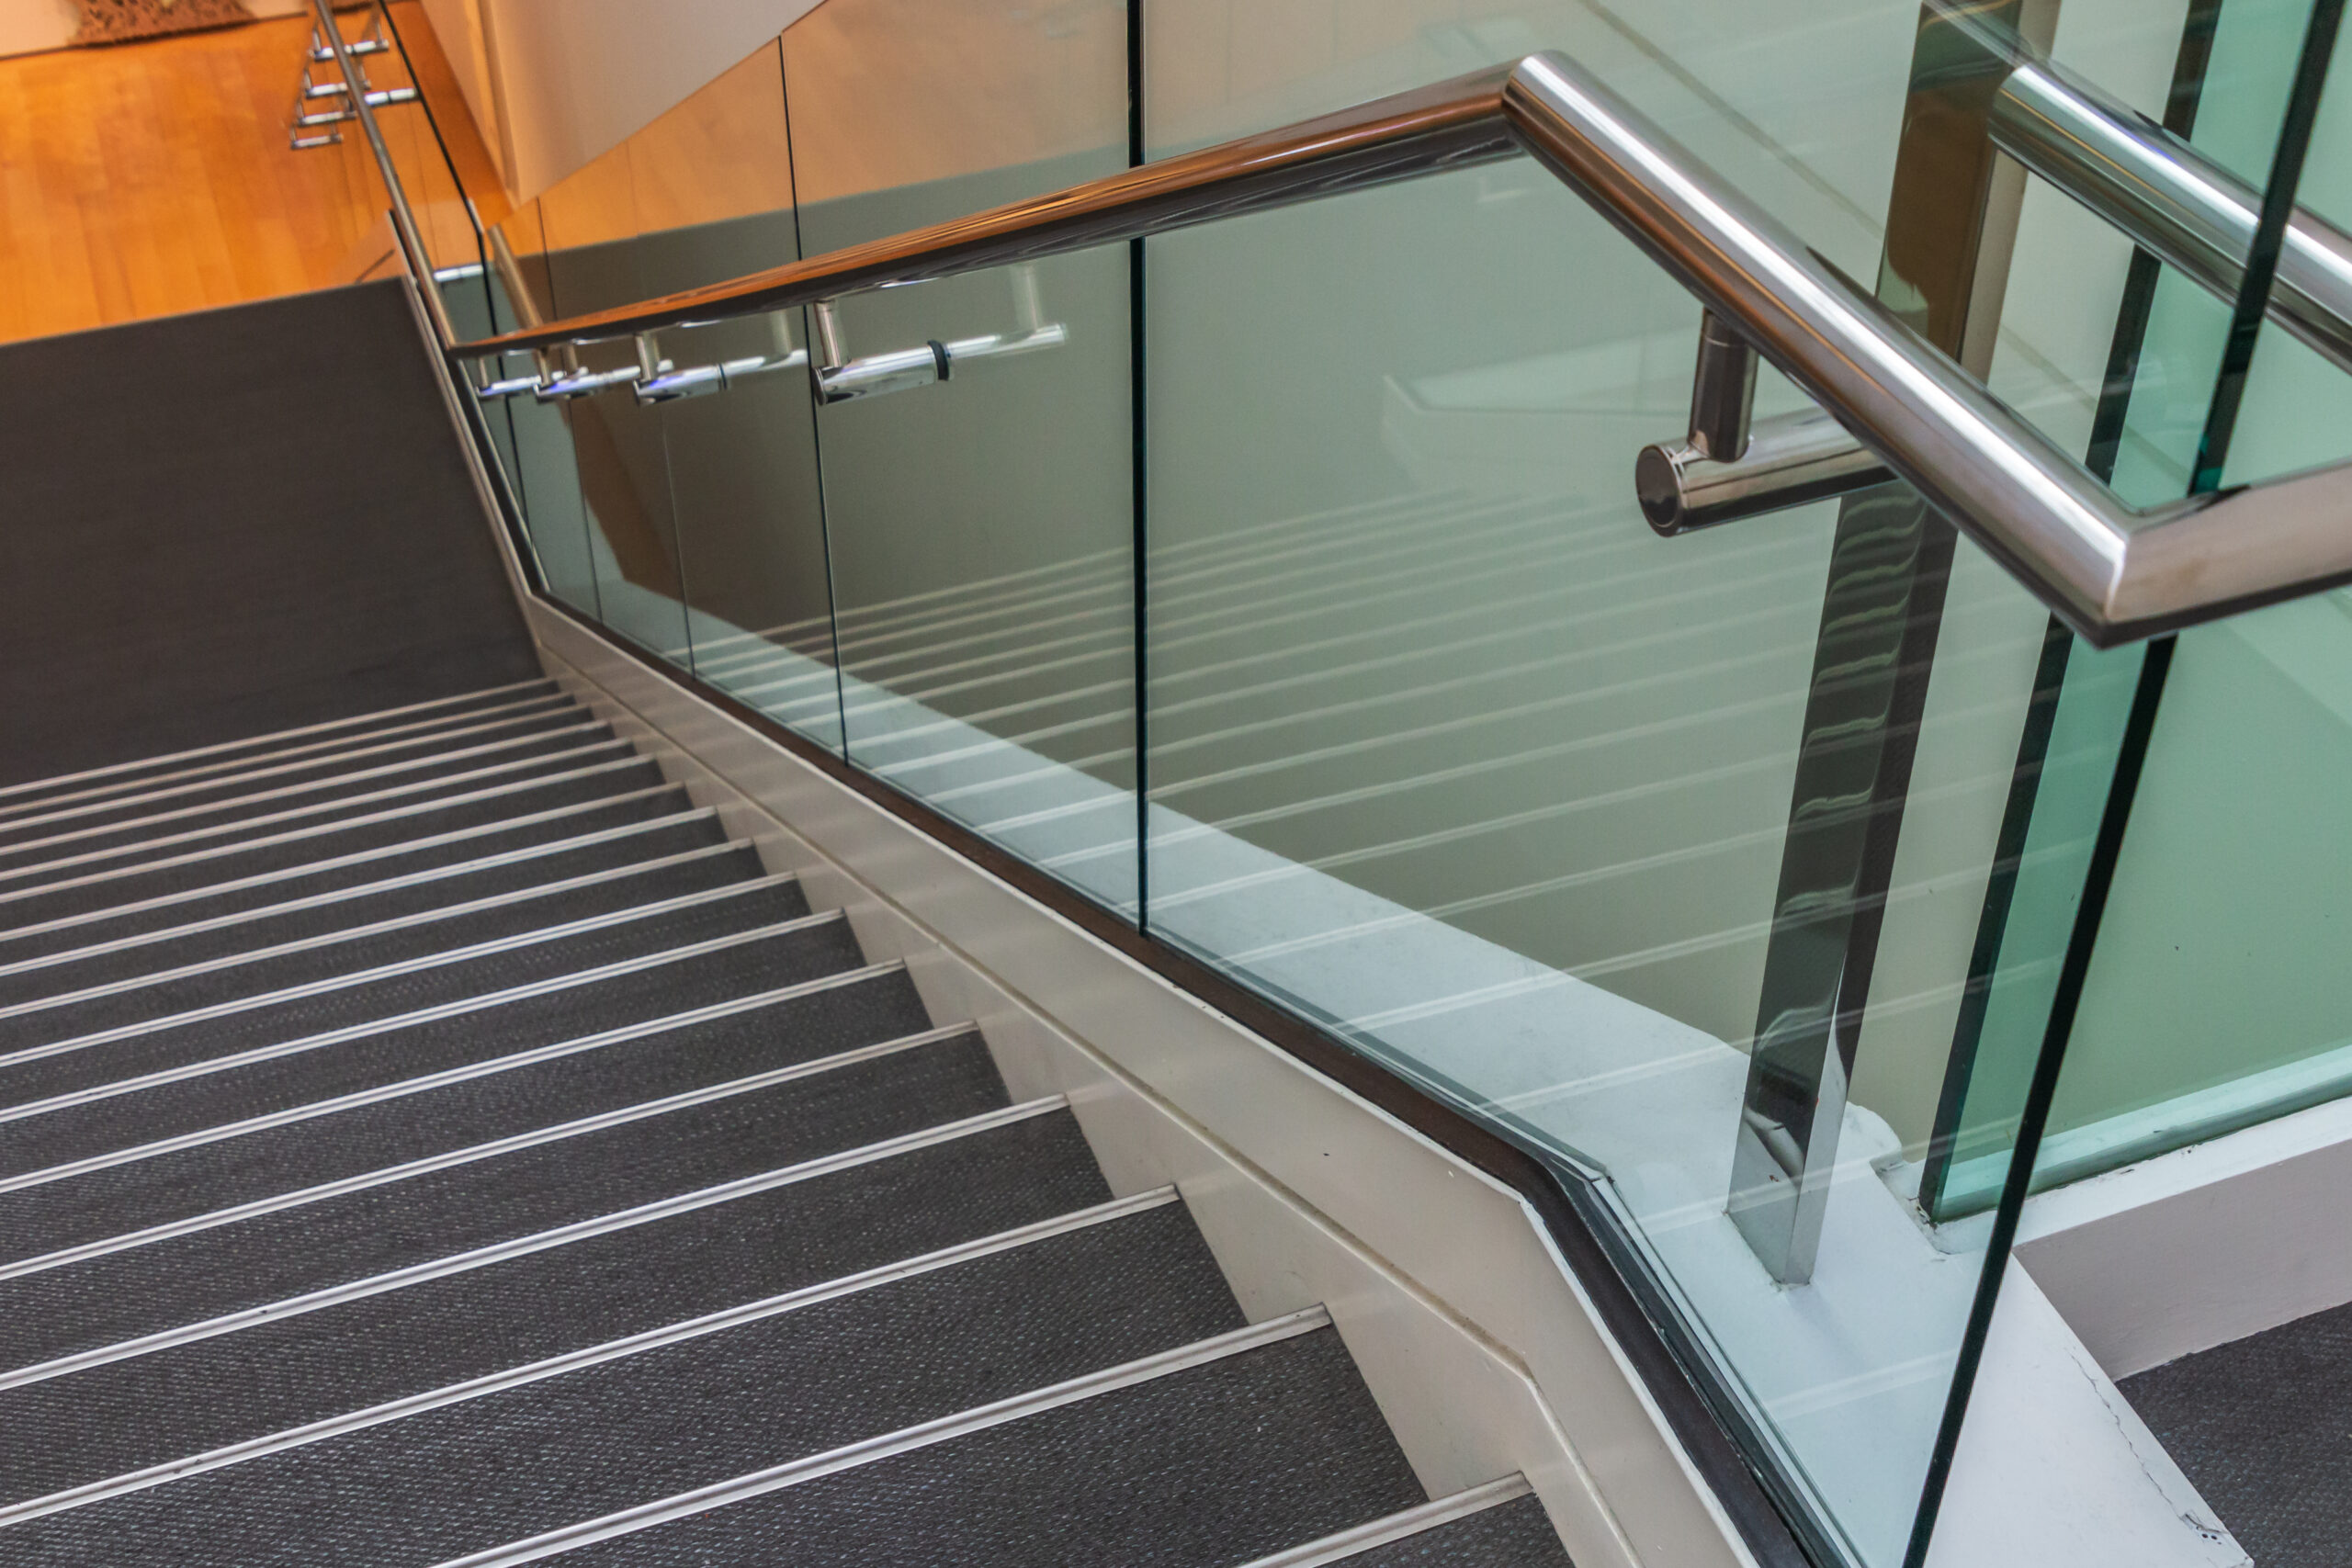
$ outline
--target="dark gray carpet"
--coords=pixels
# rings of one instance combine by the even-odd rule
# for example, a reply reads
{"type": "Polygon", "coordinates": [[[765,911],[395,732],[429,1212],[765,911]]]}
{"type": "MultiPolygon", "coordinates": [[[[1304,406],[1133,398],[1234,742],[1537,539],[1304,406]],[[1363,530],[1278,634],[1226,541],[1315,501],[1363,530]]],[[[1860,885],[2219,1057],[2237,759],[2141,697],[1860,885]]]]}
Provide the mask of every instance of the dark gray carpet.
{"type": "Polygon", "coordinates": [[[0,884],[0,925],[17,929],[288,870],[296,870],[375,850],[409,845],[416,840],[511,821],[515,818],[659,787],[664,783],[656,765],[643,759],[625,758],[583,769],[568,761],[496,782],[458,784],[341,818],[271,830],[267,843],[248,843],[232,839],[191,847],[170,864],[141,863],[93,866],[0,884]]]}
{"type": "Polygon", "coordinates": [[[691,1192],[981,1113],[1004,1104],[1004,1092],[978,1037],[969,1035],[900,1055],[864,1062],[469,1164],[0,1282],[0,1366],[22,1366],[191,1323],[691,1192]]]}
{"type": "MultiPolygon", "coordinates": [[[[365,1562],[390,1567],[433,1562],[944,1416],[1240,1326],[1239,1310],[1181,1206],[1130,1217],[725,1331],[232,1468],[170,1489],[84,1509],[13,1545],[10,1562],[114,1563],[150,1560],[236,1568],[365,1562]]],[[[118,1459],[159,1451],[152,1435],[130,1424],[107,1447],[118,1459]]]]}
{"type": "Polygon", "coordinates": [[[565,1568],[933,1568],[949,1562],[968,1568],[1218,1568],[1294,1545],[1427,1501],[1333,1330],[1326,1329],[894,1458],[570,1553],[565,1568]]]}
{"type": "Polygon", "coordinates": [[[2319,1313],[2257,1336],[2177,1360],[2122,1381],[2124,1394],[2259,1568],[2340,1568],[2352,1558],[2352,1305],[2319,1313]]]}
{"type": "Polygon", "coordinates": [[[1346,1568],[1570,1568],[1570,1562],[1538,1499],[1526,1495],[1404,1540],[1343,1559],[1346,1568]]]}
{"type": "Polygon", "coordinates": [[[661,1018],[852,966],[849,949],[838,925],[775,934],[479,1010],[345,1039],[328,1046],[58,1110],[16,1122],[0,1145],[0,1171],[36,1171],[105,1152],[132,1147],[444,1070],[661,1018]]]}
{"type": "Polygon", "coordinates": [[[66,922],[0,926],[0,962],[11,962],[59,953],[390,880],[680,814],[693,809],[683,790],[531,813],[467,828],[443,842],[332,857],[313,869],[296,868],[236,879],[232,886],[162,895],[77,917],[58,917],[66,922]]]}
{"type": "Polygon", "coordinates": [[[457,1150],[926,1031],[929,1021],[908,977],[901,971],[534,1064],[0,1194],[0,1259],[31,1258],[457,1150]]]}
{"type": "Polygon", "coordinates": [[[606,908],[761,874],[756,855],[722,848],[725,835],[708,818],[656,829],[305,908],[82,956],[65,955],[17,974],[0,975],[0,1004],[18,1005],[59,998],[102,986],[137,985],[153,993],[153,1007],[172,1011],[176,983],[160,977],[199,964],[227,964],[219,980],[248,994],[541,927],[606,908]],[[306,964],[289,953],[268,959],[257,955],[299,942],[322,942],[306,964]],[[591,876],[607,879],[574,891],[590,895],[584,903],[546,888],[591,876]],[[698,868],[680,880],[658,879],[652,863],[695,855],[669,871],[698,868]],[[500,897],[511,901],[467,914],[461,907],[500,897]],[[397,921],[411,922],[369,935],[365,929],[397,921]]]}
{"type": "Polygon", "coordinates": [[[0,346],[0,468],[9,490],[0,536],[0,784],[27,780],[529,679],[539,673],[401,285],[390,281],[0,346]]]}
{"type": "MultiPolygon", "coordinates": [[[[11,1495],[44,1495],[90,1472],[80,1445],[137,1440],[122,1434],[144,1421],[169,1422],[176,1451],[201,1450],[246,1434],[277,1431],[922,1255],[1107,1201],[1110,1196],[1071,1116],[1041,1116],[820,1178],[330,1308],[0,1393],[0,1430],[47,1434],[49,1441],[0,1444],[11,1495]]],[[[97,1463],[107,1473],[158,1450],[124,1447],[97,1463]]]]}

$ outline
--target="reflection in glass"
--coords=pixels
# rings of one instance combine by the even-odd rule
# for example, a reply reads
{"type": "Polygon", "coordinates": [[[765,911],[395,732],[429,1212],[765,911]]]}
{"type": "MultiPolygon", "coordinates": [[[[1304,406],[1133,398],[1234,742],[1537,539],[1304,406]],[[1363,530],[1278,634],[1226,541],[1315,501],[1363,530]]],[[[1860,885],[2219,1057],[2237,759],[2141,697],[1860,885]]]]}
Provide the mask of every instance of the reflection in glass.
{"type": "MultiPolygon", "coordinates": [[[[819,421],[850,758],[1133,917],[1136,900],[1133,457],[1127,252],[1122,247],[845,299],[838,317],[848,356],[1025,332],[1031,297],[1042,321],[1064,327],[1064,342],[1019,357],[969,358],[942,384],[821,408],[819,421]]],[[[803,245],[813,254],[1117,171],[1126,165],[1125,11],[1109,4],[1027,12],[972,2],[831,0],[785,35],[803,245]]]]}

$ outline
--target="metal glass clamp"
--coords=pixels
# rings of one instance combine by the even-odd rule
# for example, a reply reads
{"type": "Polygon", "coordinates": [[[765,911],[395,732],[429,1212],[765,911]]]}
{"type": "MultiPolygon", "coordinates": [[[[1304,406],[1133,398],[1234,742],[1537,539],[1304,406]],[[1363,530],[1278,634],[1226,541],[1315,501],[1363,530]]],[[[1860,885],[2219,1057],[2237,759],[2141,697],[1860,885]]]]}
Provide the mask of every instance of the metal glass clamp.
{"type": "Polygon", "coordinates": [[[681,368],[660,357],[653,332],[637,334],[640,373],[635,394],[639,403],[648,405],[720,391],[747,379],[773,372],[804,367],[809,363],[808,352],[792,343],[789,310],[767,313],[772,346],[766,353],[681,368]]]}
{"type": "Polygon", "coordinates": [[[1023,263],[1009,268],[1016,326],[1012,333],[993,333],[950,341],[932,340],[919,347],[851,358],[845,354],[837,300],[822,300],[812,307],[818,356],[812,377],[820,402],[832,404],[920,388],[948,380],[958,363],[1017,355],[1063,344],[1069,340],[1065,324],[1046,322],[1035,265],[1023,263]]]}
{"type": "Polygon", "coordinates": [[[1815,408],[1755,423],[1751,419],[1757,357],[1753,348],[1711,310],[1702,314],[1688,435],[1680,444],[1656,444],[1642,449],[1635,463],[1635,491],[1645,516],[1657,534],[1668,537],[1889,482],[1892,471],[1826,412],[1815,408]]]}

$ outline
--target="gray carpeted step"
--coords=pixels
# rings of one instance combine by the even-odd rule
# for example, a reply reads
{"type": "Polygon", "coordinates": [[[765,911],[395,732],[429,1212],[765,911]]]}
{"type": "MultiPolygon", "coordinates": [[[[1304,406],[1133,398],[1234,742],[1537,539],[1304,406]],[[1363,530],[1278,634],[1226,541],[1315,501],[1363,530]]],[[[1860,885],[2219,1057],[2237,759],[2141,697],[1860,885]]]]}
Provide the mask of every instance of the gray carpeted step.
{"type": "Polygon", "coordinates": [[[562,882],[536,883],[510,890],[484,907],[417,911],[382,930],[322,933],[323,942],[298,938],[284,950],[249,950],[190,964],[185,972],[165,971],[20,1002],[0,1011],[0,1054],[134,1026],[413,962],[424,963],[500,940],[521,937],[755,880],[763,874],[756,854],[747,847],[704,846],[655,860],[647,857],[582,873],[562,882]]]}
{"type": "Polygon", "coordinates": [[[2341,1568],[2352,1535],[2352,1434],[2347,1433],[2346,1408],[2352,1404],[2352,1304],[2335,1307],[2132,1374],[2118,1385],[2132,1406],[2258,1568],[2341,1568]]]}
{"type": "Polygon", "coordinates": [[[845,922],[835,919],[772,931],[762,926],[721,933],[706,944],[686,943],[521,996],[404,1024],[362,1030],[325,1044],[44,1111],[6,1123],[0,1144],[0,1176],[39,1171],[114,1151],[138,1148],[379,1086],[577,1039],[857,967],[862,961],[845,922]]]}
{"type": "Polygon", "coordinates": [[[0,1193],[0,1266],[170,1224],[598,1115],[926,1031],[931,1023],[904,970],[892,970],[689,1022],[649,1025],[644,1032],[584,1050],[232,1135],[0,1193]]]}
{"type": "Polygon", "coordinates": [[[489,715],[468,722],[373,740],[341,751],[275,761],[196,778],[171,780],[81,800],[68,799],[0,814],[0,855],[32,840],[81,837],[143,822],[154,832],[174,831],[200,822],[280,810],[345,794],[387,787],[407,777],[455,770],[550,746],[560,734],[576,739],[602,727],[588,711],[570,704],[541,705],[519,713],[489,715]]]}
{"type": "MultiPolygon", "coordinates": [[[[12,1107],[228,1055],[409,1015],[415,1011],[572,974],[807,914],[805,897],[792,883],[736,882],[675,909],[625,914],[591,930],[404,967],[380,978],[355,973],[339,983],[281,998],[259,996],[208,1015],[157,1020],[123,1036],[0,1063],[0,1108],[12,1107]]],[[[0,1023],[0,1037],[18,1051],[41,1048],[28,1023],[46,1015],[0,1023]]],[[[835,947],[811,951],[830,967],[846,967],[856,961],[835,947]]]]}
{"type": "Polygon", "coordinates": [[[56,777],[30,781],[0,788],[0,814],[7,815],[150,787],[158,784],[263,764],[263,761],[341,750],[366,743],[367,739],[455,724],[495,711],[518,709],[526,705],[571,700],[545,678],[428,703],[354,716],[288,731],[276,731],[56,777]]]}
{"type": "Polygon", "coordinates": [[[1573,1568],[1539,1500],[1530,1494],[1340,1560],[1345,1568],[1573,1568]]]}
{"type": "Polygon", "coordinates": [[[31,1275],[0,1281],[0,1368],[18,1367],[200,1321],[608,1214],[995,1110],[1007,1103],[1003,1087],[978,1036],[969,1035],[808,1074],[759,1090],[594,1132],[31,1275]]]}
{"type": "MultiPolygon", "coordinates": [[[[477,869],[458,869],[310,907],[236,917],[229,923],[52,957],[10,973],[0,959],[0,1007],[139,978],[394,920],[417,919],[477,901],[521,893],[582,876],[616,872],[695,852],[714,850],[727,840],[717,821],[707,817],[665,826],[638,828],[574,847],[544,846],[477,869]]],[[[339,968],[362,966],[424,948],[383,947],[355,940],[331,956],[339,968]]],[[[453,946],[462,922],[440,922],[443,936],[433,938],[420,926],[417,940],[453,946]]],[[[159,1005],[169,1011],[168,987],[160,987],[159,1005]]],[[[517,919],[530,919],[527,907],[518,906],[517,919]]]]}
{"type": "Polygon", "coordinates": [[[181,846],[164,858],[93,863],[0,881],[0,926],[14,928],[198,888],[506,819],[510,818],[661,785],[664,781],[653,761],[628,754],[601,755],[536,763],[514,774],[448,784],[333,821],[283,824],[249,840],[208,840],[181,846]]]}
{"type": "Polygon", "coordinates": [[[0,964],[20,963],[303,900],[328,897],[470,863],[526,852],[546,844],[637,826],[695,810],[683,790],[656,787],[495,818],[439,835],[368,849],[252,876],[45,920],[0,925],[0,964]]]}
{"type": "Polygon", "coordinates": [[[1015,1565],[1021,1568],[1223,1568],[1425,1502],[1425,1497],[1334,1330],[1326,1327],[892,1458],[880,1460],[564,1554],[565,1568],[774,1568],[780,1542],[790,1542],[791,1562],[878,1568],[1015,1565]]]}
{"type": "MultiPolygon", "coordinates": [[[[233,1332],[0,1391],[0,1428],[48,1438],[0,1445],[10,1496],[39,1495],[104,1474],[293,1427],[668,1325],[1059,1216],[1111,1198],[1073,1118],[1065,1111],[1019,1120],[720,1203],[233,1332]],[[169,1412],[165,1441],[141,1447],[123,1425],[124,1411],[169,1412]]],[[[35,1524],[7,1530],[9,1550],[28,1549],[35,1524]]]]}
{"type": "MultiPolygon", "coordinates": [[[[1239,1328],[1239,1309],[1181,1204],[1169,1203],[735,1326],[74,1511],[58,1517],[52,1538],[69,1560],[140,1561],[176,1541],[203,1541],[191,1564],[300,1564],[345,1561],[422,1565],[714,1482],[793,1456],[815,1453],[1239,1328]]],[[[155,1441],[178,1405],[108,1423],[101,1416],[58,1438],[78,1449],[75,1464],[111,1455],[118,1473],[178,1456],[155,1441]]],[[[217,1413],[199,1408],[198,1429],[218,1433],[217,1413]]]]}
{"type": "Polygon", "coordinates": [[[536,760],[581,754],[591,747],[616,743],[609,728],[583,716],[567,715],[561,723],[510,738],[494,738],[447,750],[427,745],[404,759],[201,805],[165,800],[98,823],[75,819],[28,825],[0,842],[0,868],[16,874],[19,868],[92,857],[135,862],[187,843],[215,840],[270,826],[332,820],[388,800],[415,796],[439,781],[514,770],[536,760]]]}

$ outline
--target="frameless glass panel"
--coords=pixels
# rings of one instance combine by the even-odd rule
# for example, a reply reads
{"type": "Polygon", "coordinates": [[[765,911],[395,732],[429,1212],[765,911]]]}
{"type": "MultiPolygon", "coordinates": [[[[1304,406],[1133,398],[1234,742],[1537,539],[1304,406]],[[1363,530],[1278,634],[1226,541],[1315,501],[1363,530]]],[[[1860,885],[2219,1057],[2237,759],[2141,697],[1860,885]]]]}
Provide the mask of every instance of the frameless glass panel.
{"type": "MultiPolygon", "coordinates": [[[[675,664],[690,663],[690,648],[669,477],[659,413],[639,405],[632,389],[625,384],[562,400],[588,525],[587,536],[602,620],[606,626],[675,664]]],[[[542,195],[538,201],[552,314],[572,315],[633,301],[650,295],[638,235],[641,227],[628,148],[625,143],[602,155],[542,195]]],[[[625,340],[576,350],[578,366],[592,373],[622,368],[635,361],[633,345],[625,340]]]]}
{"type": "MultiPolygon", "coordinates": [[[[910,350],[922,372],[949,371],[937,384],[822,407],[819,422],[849,756],[869,771],[1132,915],[1136,897],[1133,458],[1127,249],[1122,246],[842,300],[838,316],[842,351],[853,360],[910,350]]],[[[831,0],[784,38],[804,248],[812,254],[1111,173],[1127,165],[1125,12],[1114,5],[1018,10],[975,1],[831,0]]]]}
{"type": "MultiPolygon", "coordinates": [[[[2336,786],[2352,754],[2352,611],[2338,592],[2184,632],[2152,675],[2154,719],[2034,1179],[2047,1188],[2342,1094],[2352,1086],[2352,1007],[2335,907],[2352,860],[2352,826],[2336,786]]],[[[2184,494],[2209,429],[2233,302],[2167,272],[2148,294],[2138,377],[2109,393],[2128,405],[2116,446],[2118,488],[2144,503],[2184,494]]],[[[2221,7],[2207,60],[2187,62],[2175,96],[2193,108],[2195,144],[2258,190],[2266,183],[2310,6],[2299,3],[2221,7]]],[[[2037,807],[1997,967],[1986,980],[1985,1040],[2004,1037],[2011,1011],[2038,1016],[2072,928],[2075,889],[2105,796],[2064,785],[2053,750],[2052,784],[2037,807]]],[[[2235,483],[2344,459],[2351,446],[2352,376],[2272,323],[2262,329],[2221,478],[2235,483]]],[[[1945,1214],[1990,1204],[1998,1181],[1977,1158],[2002,1169],[2031,1062],[2013,1043],[1986,1048],[1956,1121],[1951,1167],[1931,1201],[1945,1214]]],[[[2141,683],[2140,652],[2091,657],[2078,649],[2064,702],[2117,710],[2141,683]]],[[[2341,144],[2313,138],[2305,192],[2324,195],[2351,174],[2341,144]]]]}
{"type": "MultiPolygon", "coordinates": [[[[590,533],[569,426],[560,406],[526,395],[503,399],[487,413],[506,431],[509,449],[504,455],[509,480],[523,512],[526,533],[548,594],[593,619],[602,619],[590,533]]],[[[492,254],[493,307],[502,331],[548,320],[554,313],[540,207],[536,201],[518,209],[485,237],[492,254]]],[[[528,375],[530,361],[516,355],[496,367],[498,375],[528,375]]]]}
{"type": "MultiPolygon", "coordinates": [[[[1936,1234],[1916,1203],[2027,728],[2058,705],[2037,687],[2050,641],[2043,607],[1898,487],[1662,542],[1643,523],[1629,483],[1634,453],[1684,429],[1700,314],[1694,302],[1546,175],[1512,164],[1151,240],[1148,275],[1149,928],[1591,1177],[1687,1322],[1746,1430],[1851,1560],[1892,1566],[1909,1550],[1986,1263],[1984,1227],[1936,1234]],[[1775,945],[1801,946],[1815,906],[1883,922],[1836,1015],[1861,1020],[1852,1080],[1824,1100],[1840,1112],[1811,1272],[1792,1281],[1764,1263],[1726,1211],[1775,945]],[[1798,828],[1867,835],[1885,891],[1804,884],[1798,828]],[[1863,649],[1872,625],[1926,627],[1925,648],[1863,649]]],[[[1468,22],[1448,5],[1296,15],[1209,3],[1152,6],[1146,98],[1154,151],[1167,152],[1539,48],[1561,48],[1663,120],[1675,136],[2021,401],[2047,426],[2087,441],[2131,246],[2018,271],[2000,291],[2023,186],[1984,152],[1981,77],[1951,77],[1915,5],[1770,9],[1726,30],[1715,17],[1536,6],[1468,22]],[[1982,252],[1960,191],[1982,179],[1994,243],[1982,252]]],[[[2139,10],[2085,4],[2071,43],[2161,103],[2175,44],[2139,10]]],[[[2029,768],[2103,801],[2124,711],[2084,698],[2029,768]]],[[[1759,420],[1806,406],[1768,372],[1757,393],[1759,420]]],[[[2010,1019],[2030,1071],[2048,1013],[2010,1019]]]]}
{"type": "MultiPolygon", "coordinates": [[[[659,405],[697,675],[827,746],[840,745],[839,694],[832,666],[831,598],[801,311],[661,333],[661,352],[674,375],[726,366],[724,387],[659,405]]],[[[799,256],[779,46],[770,42],[628,141],[638,220],[637,269],[649,293],[669,293],[781,265],[799,256]]]]}

